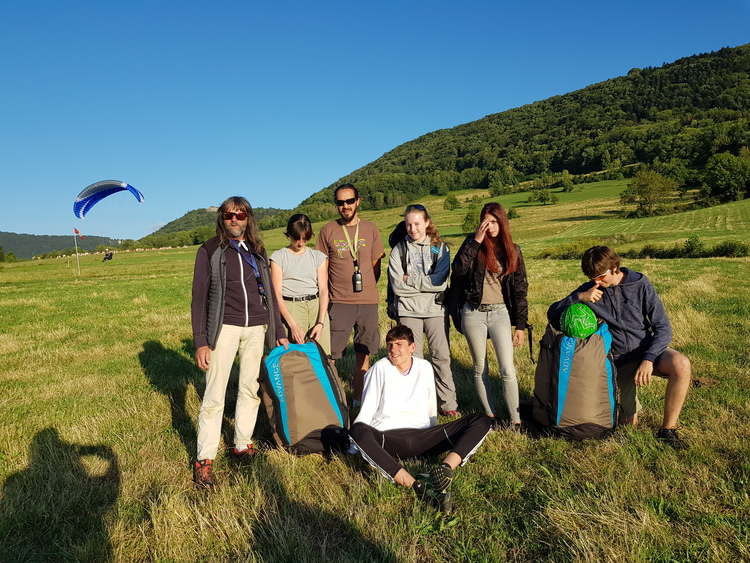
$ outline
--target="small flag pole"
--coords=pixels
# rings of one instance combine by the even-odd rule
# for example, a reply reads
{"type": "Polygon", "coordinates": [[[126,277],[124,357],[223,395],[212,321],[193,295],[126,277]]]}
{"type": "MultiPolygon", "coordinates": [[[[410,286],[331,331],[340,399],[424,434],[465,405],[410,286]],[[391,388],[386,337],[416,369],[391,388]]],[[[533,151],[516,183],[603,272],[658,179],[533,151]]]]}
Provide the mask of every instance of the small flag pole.
{"type": "Polygon", "coordinates": [[[74,233],[74,241],[76,253],[76,257],[78,270],[78,276],[80,277],[81,273],[80,269],[80,265],[78,253],[77,240],[77,232],[75,228],[74,231],[76,231],[76,233],[74,233]]]}

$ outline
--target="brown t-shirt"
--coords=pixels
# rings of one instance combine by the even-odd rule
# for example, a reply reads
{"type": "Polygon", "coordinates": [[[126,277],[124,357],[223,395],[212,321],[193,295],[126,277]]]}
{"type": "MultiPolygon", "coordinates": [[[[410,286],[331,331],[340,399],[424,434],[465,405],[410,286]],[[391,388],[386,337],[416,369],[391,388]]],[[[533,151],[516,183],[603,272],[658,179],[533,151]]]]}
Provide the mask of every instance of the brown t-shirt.
{"type": "Polygon", "coordinates": [[[377,304],[380,300],[372,263],[385,256],[385,251],[379,230],[375,224],[360,218],[358,240],[354,241],[357,225],[343,227],[337,219],[321,227],[316,243],[315,248],[328,256],[330,302],[335,303],[360,304],[377,304]],[[351,241],[357,248],[356,252],[363,281],[363,292],[354,293],[353,288],[354,261],[343,228],[346,228],[351,241]]]}

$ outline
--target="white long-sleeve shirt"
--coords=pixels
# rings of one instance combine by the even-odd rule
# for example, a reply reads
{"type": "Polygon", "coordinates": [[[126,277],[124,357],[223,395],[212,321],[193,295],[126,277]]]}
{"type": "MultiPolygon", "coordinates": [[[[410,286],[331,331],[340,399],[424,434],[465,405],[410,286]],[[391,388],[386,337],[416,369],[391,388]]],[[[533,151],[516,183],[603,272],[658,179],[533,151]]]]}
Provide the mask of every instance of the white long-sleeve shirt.
{"type": "Polygon", "coordinates": [[[406,374],[402,374],[387,357],[379,360],[365,374],[361,409],[355,423],[361,422],[382,431],[404,428],[422,429],[437,425],[437,406],[433,367],[427,360],[412,357],[412,367],[406,374]]]}

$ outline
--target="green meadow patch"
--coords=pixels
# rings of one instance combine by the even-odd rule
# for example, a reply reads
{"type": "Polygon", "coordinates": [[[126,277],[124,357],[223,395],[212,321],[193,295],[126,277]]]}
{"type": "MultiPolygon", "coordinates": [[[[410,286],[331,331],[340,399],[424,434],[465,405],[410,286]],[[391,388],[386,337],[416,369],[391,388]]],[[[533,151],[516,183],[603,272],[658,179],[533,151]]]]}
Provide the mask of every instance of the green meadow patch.
{"type": "MultiPolygon", "coordinates": [[[[193,360],[189,310],[194,248],[122,253],[105,263],[92,256],[81,257],[81,277],[77,276],[76,258],[14,263],[0,272],[0,561],[679,561],[750,561],[750,394],[748,361],[750,342],[750,300],[747,287],[750,258],[648,259],[626,260],[624,264],[647,274],[662,296],[674,327],[673,346],[690,357],[696,377],[680,421],[691,449],[680,453],[658,446],[653,435],[660,423],[665,383],[658,379],[640,393],[644,408],[639,428],[619,428],[610,440],[575,443],[507,431],[493,432],[468,464],[458,470],[454,486],[454,514],[445,516],[415,502],[412,494],[381,479],[362,459],[351,456],[298,458],[264,444],[264,455],[245,466],[235,465],[223,451],[215,462],[218,490],[208,495],[192,490],[190,461],[195,454],[198,412],[205,379],[193,360]]],[[[620,251],[656,239],[670,245],[696,234],[707,240],[750,240],[746,202],[653,219],[616,220],[618,183],[584,186],[556,205],[542,207],[515,202],[516,193],[498,199],[519,209],[519,218],[511,221],[514,237],[527,255],[530,317],[535,355],[545,326],[547,307],[584,281],[577,260],[533,259],[537,252],[582,238],[610,244],[620,251]]],[[[462,412],[481,410],[474,387],[470,355],[463,336],[451,330],[452,366],[462,412]]],[[[442,197],[423,200],[455,251],[465,235],[458,229],[468,208],[443,212],[442,197]]],[[[534,368],[526,345],[515,352],[522,403],[532,401],[534,368]]],[[[399,210],[361,213],[381,226],[384,240],[399,218],[399,210]]],[[[225,411],[224,444],[231,445],[235,395],[230,391],[225,411]]],[[[490,371],[501,416],[502,391],[494,355],[490,352],[490,371]]],[[[280,230],[263,232],[269,251],[285,244],[280,230]]],[[[353,356],[351,349],[339,365],[348,393],[353,356]]],[[[267,421],[262,416],[256,433],[261,441],[271,438],[267,421]]],[[[383,309],[379,320],[382,335],[392,326],[383,309]]],[[[424,461],[407,461],[408,470],[421,471],[424,461]]],[[[385,297],[384,276],[378,287],[385,297]]]]}

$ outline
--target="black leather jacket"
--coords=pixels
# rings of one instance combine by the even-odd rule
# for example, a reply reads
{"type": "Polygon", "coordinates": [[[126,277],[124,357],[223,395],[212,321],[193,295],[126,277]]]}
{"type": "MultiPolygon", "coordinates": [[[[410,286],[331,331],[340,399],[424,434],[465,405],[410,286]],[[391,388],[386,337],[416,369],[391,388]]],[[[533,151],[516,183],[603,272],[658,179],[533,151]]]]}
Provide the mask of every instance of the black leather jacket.
{"type": "MultiPolygon", "coordinates": [[[[477,256],[480,244],[475,241],[473,236],[469,236],[464,241],[454,259],[452,266],[451,289],[462,287],[465,293],[465,302],[475,309],[479,306],[481,302],[486,268],[482,267],[478,261],[477,256]]],[[[518,257],[516,271],[509,275],[504,275],[501,279],[502,291],[505,304],[508,309],[511,323],[518,330],[526,329],[528,321],[528,308],[527,297],[528,285],[524,260],[520,247],[516,245],[518,257]]],[[[506,270],[505,263],[502,270],[506,270]]]]}

